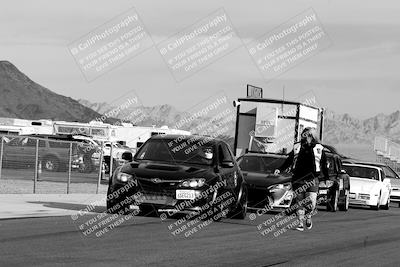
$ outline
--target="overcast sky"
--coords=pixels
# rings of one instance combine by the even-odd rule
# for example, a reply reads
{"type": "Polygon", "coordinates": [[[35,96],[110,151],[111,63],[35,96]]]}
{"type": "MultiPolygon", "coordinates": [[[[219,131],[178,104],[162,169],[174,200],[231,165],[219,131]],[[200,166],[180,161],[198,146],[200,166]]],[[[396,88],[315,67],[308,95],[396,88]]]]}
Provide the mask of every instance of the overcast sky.
{"type": "Polygon", "coordinates": [[[346,112],[360,118],[365,118],[381,113],[390,113],[400,109],[400,78],[399,73],[400,51],[400,3],[396,1],[335,0],[301,1],[223,1],[98,1],[15,0],[2,2],[0,10],[0,59],[10,61],[33,80],[55,92],[78,99],[82,98],[97,102],[110,101],[134,89],[144,105],[170,104],[181,110],[189,109],[201,100],[208,98],[223,89],[231,99],[245,96],[245,84],[253,84],[264,88],[264,97],[276,98],[282,96],[282,88],[285,87],[286,97],[294,99],[311,89],[316,95],[320,105],[341,113],[346,112]],[[237,31],[238,36],[246,43],[252,41],[310,7],[314,9],[332,41],[331,46],[268,83],[263,78],[244,47],[238,49],[182,82],[176,82],[155,46],[91,82],[87,82],[67,48],[69,43],[134,6],[156,44],[187,27],[221,7],[225,9],[237,31]]]}

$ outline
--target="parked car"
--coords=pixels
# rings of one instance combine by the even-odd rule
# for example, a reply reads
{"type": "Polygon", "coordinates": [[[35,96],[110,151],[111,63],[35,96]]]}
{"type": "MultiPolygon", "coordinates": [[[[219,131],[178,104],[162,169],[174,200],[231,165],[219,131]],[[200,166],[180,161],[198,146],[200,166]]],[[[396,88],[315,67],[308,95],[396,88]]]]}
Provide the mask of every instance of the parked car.
{"type": "MultiPolygon", "coordinates": [[[[81,172],[90,172],[98,168],[100,164],[101,146],[101,142],[93,140],[91,137],[82,135],[74,135],[73,138],[80,141],[82,143],[78,146],[79,150],[79,155],[74,159],[73,164],[73,168],[77,169],[81,172]],[[87,156],[90,155],[90,158],[87,156]]],[[[112,144],[113,164],[113,170],[124,162],[122,159],[122,154],[126,152],[133,153],[133,150],[128,147],[115,142],[104,142],[103,149],[103,168],[105,173],[109,173],[110,169],[110,163],[111,146],[112,144]]]]}
{"type": "Polygon", "coordinates": [[[76,146],[76,152],[73,157],[72,162],[72,169],[76,170],[83,173],[89,173],[98,170],[100,163],[100,154],[101,149],[100,145],[91,138],[87,136],[81,135],[75,135],[71,137],[73,141],[80,142],[76,146]]]}
{"type": "Polygon", "coordinates": [[[389,166],[384,163],[374,162],[366,162],[355,159],[347,159],[343,161],[346,163],[350,163],[365,164],[380,167],[384,172],[386,178],[390,179],[391,188],[390,201],[390,202],[397,203],[400,208],[400,176],[389,166]]]}
{"type": "MultiPolygon", "coordinates": [[[[286,155],[268,153],[250,152],[240,157],[238,161],[243,173],[249,193],[249,207],[260,208],[268,207],[273,208],[289,208],[292,203],[293,196],[293,192],[291,184],[291,174],[288,170],[277,176],[273,174],[274,170],[280,168],[287,157],[286,155]]],[[[347,211],[349,206],[350,185],[349,176],[343,172],[341,165],[341,156],[332,146],[324,146],[327,151],[326,153],[329,172],[329,179],[320,178],[318,199],[320,204],[325,205],[328,211],[335,211],[340,210],[347,211]]]]}
{"type": "Polygon", "coordinates": [[[128,147],[115,142],[111,143],[112,142],[105,142],[104,144],[103,151],[103,155],[105,166],[105,173],[109,173],[110,171],[111,160],[110,154],[111,156],[111,147],[112,145],[113,171],[120,165],[125,162],[122,158],[122,154],[128,152],[133,154],[133,150],[128,147]]]}
{"type": "Polygon", "coordinates": [[[329,211],[335,212],[338,210],[343,211],[347,211],[349,207],[350,189],[350,179],[348,174],[343,170],[342,165],[342,157],[333,147],[325,145],[329,177],[329,179],[324,179],[324,177],[319,177],[319,187],[318,200],[319,204],[325,205],[328,212],[329,211]]]}
{"type": "Polygon", "coordinates": [[[248,191],[248,204],[249,208],[263,209],[284,208],[289,208],[293,199],[293,192],[291,182],[291,174],[287,172],[282,172],[278,175],[274,175],[275,170],[282,166],[287,157],[286,155],[269,153],[249,152],[238,158],[238,163],[242,171],[248,191]]]}
{"type": "Polygon", "coordinates": [[[38,141],[38,160],[41,164],[42,168],[47,171],[59,171],[68,169],[69,159],[69,154],[70,144],[67,142],[58,142],[47,137],[43,137],[39,139],[26,136],[16,136],[14,137],[6,136],[2,138],[4,141],[3,154],[3,166],[11,168],[29,168],[35,166],[36,156],[36,147],[38,141]]]}
{"type": "Polygon", "coordinates": [[[231,195],[227,216],[241,219],[245,219],[247,208],[247,193],[242,173],[229,147],[224,141],[207,137],[192,135],[185,136],[175,135],[155,135],[146,141],[134,156],[133,161],[117,168],[113,175],[109,185],[108,192],[107,203],[107,211],[120,212],[137,205],[143,213],[150,211],[159,212],[164,211],[170,213],[194,212],[201,213],[206,205],[215,206],[224,196],[231,195]],[[116,205],[119,209],[113,209],[116,205]]]}
{"type": "Polygon", "coordinates": [[[390,199],[391,187],[390,180],[386,178],[385,173],[381,167],[367,164],[343,163],[343,168],[350,177],[350,205],[368,206],[372,209],[377,210],[381,208],[388,210],[390,205],[390,199]]]}

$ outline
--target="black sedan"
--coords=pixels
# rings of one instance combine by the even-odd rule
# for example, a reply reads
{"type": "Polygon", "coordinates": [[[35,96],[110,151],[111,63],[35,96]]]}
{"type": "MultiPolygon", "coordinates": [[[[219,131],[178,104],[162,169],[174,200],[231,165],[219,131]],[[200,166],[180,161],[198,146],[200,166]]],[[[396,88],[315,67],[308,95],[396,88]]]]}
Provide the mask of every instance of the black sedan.
{"type": "Polygon", "coordinates": [[[342,165],[342,160],[343,156],[337,152],[335,148],[331,146],[325,145],[328,168],[328,172],[329,176],[328,179],[319,178],[320,181],[319,186],[318,203],[325,206],[327,211],[335,212],[338,210],[343,211],[347,211],[349,208],[350,186],[350,179],[348,174],[343,170],[342,165]]]}
{"type": "Polygon", "coordinates": [[[192,135],[183,136],[177,135],[158,135],[152,137],[143,144],[130,162],[120,167],[115,171],[109,184],[107,200],[107,208],[109,212],[125,212],[138,207],[141,212],[163,213],[170,215],[177,213],[206,213],[215,219],[223,217],[230,217],[244,219],[246,215],[247,205],[247,193],[242,174],[228,145],[222,140],[207,137],[192,135]],[[212,214],[214,210],[219,210],[219,215],[212,214]]]}
{"type": "Polygon", "coordinates": [[[254,208],[272,209],[273,208],[289,208],[292,202],[294,194],[291,183],[291,174],[282,171],[279,175],[274,175],[274,171],[282,166],[287,157],[286,155],[268,153],[250,152],[245,154],[238,159],[239,164],[244,176],[248,190],[248,195],[249,207],[254,208]]]}

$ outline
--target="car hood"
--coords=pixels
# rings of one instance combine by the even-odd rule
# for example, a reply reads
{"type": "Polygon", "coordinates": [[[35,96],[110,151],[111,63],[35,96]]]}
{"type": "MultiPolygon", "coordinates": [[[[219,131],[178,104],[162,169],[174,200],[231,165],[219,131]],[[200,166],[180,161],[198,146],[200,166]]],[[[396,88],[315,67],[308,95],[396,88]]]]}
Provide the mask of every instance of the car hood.
{"type": "Polygon", "coordinates": [[[291,181],[291,176],[289,175],[277,175],[260,173],[254,172],[250,172],[242,171],[244,178],[245,182],[250,186],[257,187],[268,187],[272,185],[286,183],[291,181]]]}
{"type": "Polygon", "coordinates": [[[400,179],[394,178],[389,178],[390,180],[391,186],[392,188],[396,188],[400,189],[400,179]]]}
{"type": "Polygon", "coordinates": [[[156,162],[131,162],[126,164],[122,167],[120,171],[134,175],[138,177],[145,178],[158,178],[162,180],[182,180],[190,178],[205,178],[206,180],[216,177],[211,166],[187,165],[180,165],[166,163],[156,162]]]}
{"type": "Polygon", "coordinates": [[[360,193],[371,193],[379,187],[379,181],[375,180],[362,178],[354,177],[350,177],[350,186],[351,192],[360,193]]]}

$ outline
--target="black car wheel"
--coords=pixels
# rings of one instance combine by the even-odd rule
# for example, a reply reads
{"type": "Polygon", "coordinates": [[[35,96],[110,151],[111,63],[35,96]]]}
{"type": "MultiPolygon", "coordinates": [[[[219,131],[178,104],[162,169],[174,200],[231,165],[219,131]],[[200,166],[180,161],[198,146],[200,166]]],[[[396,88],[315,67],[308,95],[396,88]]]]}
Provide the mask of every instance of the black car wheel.
{"type": "Polygon", "coordinates": [[[140,205],[139,208],[139,215],[141,216],[145,216],[152,217],[157,216],[157,212],[155,207],[151,205],[140,205]]]}
{"type": "Polygon", "coordinates": [[[121,207],[118,200],[107,200],[106,205],[107,211],[105,212],[112,214],[118,214],[123,212],[124,211],[122,205],[121,207]]]}
{"type": "Polygon", "coordinates": [[[227,216],[230,218],[237,219],[245,219],[246,217],[248,202],[248,195],[247,190],[248,189],[244,188],[242,193],[241,198],[238,205],[236,209],[230,212],[231,213],[227,216]]]}
{"type": "MultiPolygon", "coordinates": [[[[107,213],[116,214],[120,214],[125,213],[125,207],[120,204],[121,203],[123,199],[118,198],[114,198],[116,199],[110,197],[110,199],[107,199],[106,202],[106,206],[107,210],[106,211],[107,213]]],[[[107,197],[112,195],[113,192],[109,188],[107,191],[107,197]]]]}
{"type": "Polygon", "coordinates": [[[51,172],[58,171],[59,167],[59,161],[56,157],[52,156],[46,156],[42,162],[43,166],[41,167],[43,168],[47,171],[53,171],[51,172]]]}
{"type": "Polygon", "coordinates": [[[349,191],[347,190],[345,190],[344,202],[339,205],[339,210],[342,211],[348,211],[349,207],[349,191]]]}
{"type": "Polygon", "coordinates": [[[390,197],[388,197],[388,199],[385,205],[384,205],[380,207],[384,210],[389,210],[390,206],[390,197]]]}
{"type": "Polygon", "coordinates": [[[106,207],[107,211],[105,212],[110,213],[114,213],[112,208],[116,205],[115,204],[113,201],[109,200],[107,200],[106,203],[106,207]]]}
{"type": "Polygon", "coordinates": [[[327,207],[327,211],[336,212],[338,209],[339,191],[337,188],[333,193],[328,199],[326,206],[327,207]]]}

